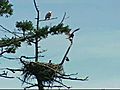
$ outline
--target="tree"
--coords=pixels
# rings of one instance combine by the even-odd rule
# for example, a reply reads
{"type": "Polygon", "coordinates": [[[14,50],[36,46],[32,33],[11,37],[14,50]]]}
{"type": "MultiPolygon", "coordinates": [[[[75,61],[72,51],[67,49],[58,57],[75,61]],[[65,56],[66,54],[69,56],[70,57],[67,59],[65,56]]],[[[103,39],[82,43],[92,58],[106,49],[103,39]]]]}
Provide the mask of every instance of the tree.
{"type": "Polygon", "coordinates": [[[10,7],[14,6],[8,2],[10,1],[6,0],[0,0],[0,16],[6,15],[5,16],[7,17],[13,14],[13,9],[10,7]]]}
{"type": "MultiPolygon", "coordinates": [[[[50,88],[57,87],[63,87],[70,88],[61,81],[64,79],[73,80],[77,80],[84,81],[88,79],[88,77],[82,79],[70,77],[73,75],[77,75],[77,73],[75,74],[71,74],[69,75],[65,73],[63,65],[65,61],[69,61],[68,54],[70,49],[73,44],[74,33],[80,29],[78,28],[72,31],[71,28],[69,26],[64,24],[64,20],[66,19],[66,11],[61,21],[57,25],[49,26],[40,27],[39,23],[45,21],[47,21],[57,19],[56,17],[54,18],[52,18],[40,20],[39,11],[37,4],[35,0],[33,0],[34,6],[37,14],[35,20],[36,18],[36,28],[33,24],[32,21],[27,20],[21,21],[17,21],[16,24],[17,32],[12,32],[12,31],[5,28],[4,26],[0,25],[0,26],[3,30],[8,32],[12,34],[12,36],[10,37],[5,36],[5,37],[0,39],[0,47],[1,49],[0,56],[7,59],[13,59],[18,60],[20,61],[22,65],[21,68],[7,68],[1,69],[5,71],[4,72],[0,74],[1,77],[8,78],[16,78],[13,76],[9,76],[8,73],[10,72],[14,73],[18,72],[22,72],[22,79],[21,77],[17,77],[19,80],[23,82],[23,84],[25,83],[31,86],[25,87],[25,89],[27,88],[36,87],[36,86],[40,89],[38,90],[42,90],[46,87],[52,87],[50,88]],[[45,62],[40,61],[39,58],[42,57],[40,54],[46,51],[46,50],[39,51],[40,47],[39,46],[39,42],[43,39],[49,38],[49,35],[55,36],[53,35],[58,35],[60,34],[64,34],[68,36],[69,37],[65,40],[69,40],[70,45],[69,45],[65,54],[63,58],[59,64],[56,64],[50,61],[45,63],[45,62]],[[34,57],[24,56],[21,55],[20,57],[16,58],[7,57],[3,54],[14,54],[16,53],[18,48],[22,47],[22,43],[24,43],[27,42],[28,46],[34,46],[35,51],[35,55],[34,57]],[[36,84],[29,82],[29,79],[31,79],[33,78],[38,81],[37,82],[36,84]],[[54,85],[54,82],[61,84],[62,85],[58,86],[54,85]],[[32,59],[34,59],[34,61],[29,61],[32,59]]],[[[7,0],[1,0],[0,3],[1,5],[0,10],[0,14],[1,16],[6,15],[7,17],[12,15],[13,13],[12,4],[7,0]]]]}

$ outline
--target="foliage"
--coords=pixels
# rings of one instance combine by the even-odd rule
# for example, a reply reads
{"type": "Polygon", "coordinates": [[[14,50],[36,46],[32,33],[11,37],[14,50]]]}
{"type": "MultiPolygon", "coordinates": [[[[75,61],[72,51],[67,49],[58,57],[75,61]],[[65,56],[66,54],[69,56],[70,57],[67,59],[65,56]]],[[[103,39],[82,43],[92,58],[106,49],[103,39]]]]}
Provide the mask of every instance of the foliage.
{"type": "Polygon", "coordinates": [[[11,39],[9,38],[2,38],[0,42],[3,44],[12,43],[10,44],[6,47],[4,47],[6,52],[9,53],[15,53],[16,49],[19,47],[21,47],[21,42],[20,41],[16,41],[16,38],[12,37],[11,39]]]}
{"type": "MultiPolygon", "coordinates": [[[[2,58],[4,53],[13,53],[15,54],[17,49],[23,46],[21,44],[27,42],[29,46],[30,45],[34,45],[35,53],[35,55],[32,59],[35,59],[35,63],[34,61],[26,61],[21,59],[23,58],[31,60],[30,59],[32,57],[22,56],[16,59],[19,59],[23,65],[23,67],[19,69],[13,69],[5,68],[8,70],[14,73],[16,72],[14,71],[22,71],[23,79],[24,80],[19,79],[24,83],[26,83],[31,85],[33,86],[28,87],[28,88],[36,86],[40,89],[44,89],[45,85],[46,82],[48,86],[49,87],[53,88],[53,83],[56,82],[62,85],[61,87],[63,86],[68,88],[70,87],[68,87],[62,83],[62,79],[77,80],[83,81],[87,80],[88,76],[84,79],[71,78],[70,75],[66,75],[64,71],[63,64],[65,60],[68,61],[69,61],[68,56],[67,56],[70,49],[71,48],[74,34],[75,31],[80,30],[78,29],[74,30],[71,35],[71,32],[70,34],[71,28],[70,29],[69,25],[66,25],[62,22],[65,20],[66,12],[61,22],[56,25],[51,26],[51,27],[46,25],[42,27],[39,26],[39,21],[40,23],[39,16],[39,11],[36,4],[35,0],[34,0],[34,4],[37,12],[38,14],[36,20],[37,18],[37,28],[33,25],[32,21],[26,20],[21,21],[17,21],[16,24],[17,32],[12,32],[12,31],[7,29],[1,25],[0,26],[4,30],[12,34],[14,36],[8,37],[4,36],[6,37],[0,39],[0,46],[1,50],[0,55],[2,58]],[[43,63],[42,61],[38,62],[38,55],[40,51],[38,50],[39,46],[39,42],[43,39],[49,38],[47,37],[50,35],[60,35],[63,34],[68,35],[68,39],[66,40],[70,40],[70,45],[67,50],[61,62],[62,63],[57,64],[51,63],[52,62],[46,63],[47,62],[43,63]],[[28,83],[29,79],[31,79],[33,76],[38,82],[38,84],[33,85],[35,84],[28,83]],[[36,59],[37,57],[37,61],[36,59]]],[[[13,14],[12,4],[10,4],[8,0],[0,0],[0,14],[1,16],[6,15],[6,17],[7,17],[13,14]]],[[[4,76],[3,75],[7,78],[14,78],[12,77],[8,77],[6,72],[2,74],[0,74],[0,76],[4,76]]],[[[51,20],[56,18],[51,18],[53,19],[48,19],[51,20]]],[[[9,59],[11,58],[5,57],[9,59]]],[[[11,59],[15,59],[17,58],[13,58],[11,59]]],[[[41,20],[44,21],[46,20],[41,20]]],[[[57,87],[59,87],[58,85],[57,87]]]]}
{"type": "Polygon", "coordinates": [[[13,5],[7,0],[0,0],[0,16],[6,15],[4,16],[8,17],[13,14],[13,10],[12,7],[13,5]]]}
{"type": "Polygon", "coordinates": [[[17,26],[18,30],[22,30],[23,32],[28,31],[34,30],[33,29],[33,25],[32,21],[29,21],[28,20],[24,21],[16,22],[16,28],[17,26]]]}

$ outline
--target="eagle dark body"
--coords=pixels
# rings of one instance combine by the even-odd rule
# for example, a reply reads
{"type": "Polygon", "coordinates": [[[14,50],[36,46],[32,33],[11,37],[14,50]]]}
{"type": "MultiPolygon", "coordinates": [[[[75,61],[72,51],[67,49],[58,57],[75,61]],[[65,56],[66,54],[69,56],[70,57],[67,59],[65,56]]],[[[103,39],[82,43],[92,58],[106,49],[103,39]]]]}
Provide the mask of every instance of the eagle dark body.
{"type": "Polygon", "coordinates": [[[49,11],[45,16],[45,20],[49,20],[51,17],[51,13],[53,12],[49,11]]]}

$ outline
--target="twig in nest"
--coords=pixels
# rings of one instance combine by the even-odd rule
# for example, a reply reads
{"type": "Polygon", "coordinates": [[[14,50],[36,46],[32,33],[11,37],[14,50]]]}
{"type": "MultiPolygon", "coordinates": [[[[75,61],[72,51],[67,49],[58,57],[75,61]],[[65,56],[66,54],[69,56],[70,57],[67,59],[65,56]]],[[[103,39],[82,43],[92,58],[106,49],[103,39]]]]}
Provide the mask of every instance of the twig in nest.
{"type": "Polygon", "coordinates": [[[35,86],[38,86],[38,84],[34,84],[27,82],[23,80],[19,77],[17,77],[19,80],[27,84],[35,86]]]}

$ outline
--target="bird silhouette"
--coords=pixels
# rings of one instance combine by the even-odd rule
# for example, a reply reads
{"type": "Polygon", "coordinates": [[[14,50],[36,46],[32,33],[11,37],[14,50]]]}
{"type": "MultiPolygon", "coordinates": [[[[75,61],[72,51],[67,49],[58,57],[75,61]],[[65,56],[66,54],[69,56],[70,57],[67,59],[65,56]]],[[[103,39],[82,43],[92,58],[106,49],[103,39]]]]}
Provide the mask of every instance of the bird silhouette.
{"type": "Polygon", "coordinates": [[[45,20],[49,20],[51,18],[52,12],[53,11],[49,11],[45,16],[45,20]]]}

